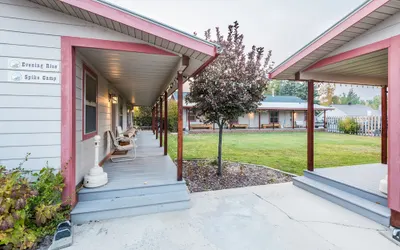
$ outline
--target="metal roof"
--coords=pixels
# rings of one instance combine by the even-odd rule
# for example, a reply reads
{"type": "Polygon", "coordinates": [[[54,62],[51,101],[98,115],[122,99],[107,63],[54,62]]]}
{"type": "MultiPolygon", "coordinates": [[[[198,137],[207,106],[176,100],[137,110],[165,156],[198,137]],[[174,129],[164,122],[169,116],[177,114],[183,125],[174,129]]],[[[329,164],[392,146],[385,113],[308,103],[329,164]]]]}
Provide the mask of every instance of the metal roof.
{"type": "MultiPolygon", "coordinates": [[[[304,102],[302,103],[294,102],[296,103],[288,102],[261,102],[258,109],[265,110],[288,110],[290,111],[295,110],[293,111],[300,110],[304,110],[304,111],[308,109],[308,104],[304,102]]],[[[331,110],[334,108],[330,107],[327,107],[316,104],[314,104],[314,110],[331,110]]]]}
{"type": "Polygon", "coordinates": [[[370,107],[364,105],[356,104],[345,104],[343,105],[330,105],[334,108],[339,110],[343,112],[348,116],[359,116],[376,115],[380,115],[380,111],[378,110],[373,109],[370,107]]]}
{"type": "Polygon", "coordinates": [[[266,102],[295,102],[302,103],[306,101],[301,99],[301,98],[294,96],[277,96],[267,95],[264,99],[263,101],[266,102]]]}

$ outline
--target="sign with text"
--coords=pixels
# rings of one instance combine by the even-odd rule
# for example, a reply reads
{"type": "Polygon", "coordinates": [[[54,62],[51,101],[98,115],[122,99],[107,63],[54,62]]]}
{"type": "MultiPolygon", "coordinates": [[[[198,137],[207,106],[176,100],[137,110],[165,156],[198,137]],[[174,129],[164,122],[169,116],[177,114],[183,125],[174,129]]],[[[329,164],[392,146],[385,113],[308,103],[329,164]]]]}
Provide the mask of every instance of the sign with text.
{"type": "Polygon", "coordinates": [[[41,71],[60,72],[60,62],[56,61],[41,60],[33,59],[10,58],[9,58],[8,61],[8,67],[9,69],[20,70],[28,70],[41,71]]]}
{"type": "Polygon", "coordinates": [[[60,83],[60,75],[59,73],[39,72],[19,71],[9,71],[8,74],[8,80],[12,82],[17,82],[36,83],[60,83]]]}

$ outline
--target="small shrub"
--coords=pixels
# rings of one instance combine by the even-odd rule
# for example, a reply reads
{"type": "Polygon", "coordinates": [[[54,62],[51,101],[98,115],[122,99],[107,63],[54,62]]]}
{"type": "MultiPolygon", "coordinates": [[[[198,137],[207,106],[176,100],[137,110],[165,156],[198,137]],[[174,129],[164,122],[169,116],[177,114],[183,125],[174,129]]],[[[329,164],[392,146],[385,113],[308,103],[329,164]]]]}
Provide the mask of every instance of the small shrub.
{"type": "Polygon", "coordinates": [[[54,234],[57,224],[66,219],[69,212],[68,208],[62,206],[61,194],[64,186],[62,173],[47,166],[38,173],[31,174],[38,179],[30,183],[25,176],[30,173],[21,167],[11,170],[7,170],[4,166],[0,166],[0,249],[5,246],[8,249],[28,249],[33,248],[38,241],[46,235],[54,234]]]}
{"type": "Polygon", "coordinates": [[[343,119],[339,121],[339,131],[344,133],[347,134],[357,134],[357,133],[359,130],[360,126],[354,118],[346,117],[348,118],[343,119]]]}
{"type": "Polygon", "coordinates": [[[177,103],[176,101],[171,99],[168,103],[168,131],[171,132],[177,132],[178,120],[178,108],[177,103]]]}

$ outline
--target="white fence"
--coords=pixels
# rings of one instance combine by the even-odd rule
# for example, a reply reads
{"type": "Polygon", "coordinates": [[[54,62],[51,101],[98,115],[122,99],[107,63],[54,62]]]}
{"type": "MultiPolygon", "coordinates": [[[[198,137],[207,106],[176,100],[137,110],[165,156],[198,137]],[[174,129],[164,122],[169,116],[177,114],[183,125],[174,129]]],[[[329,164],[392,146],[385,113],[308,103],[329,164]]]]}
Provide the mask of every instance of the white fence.
{"type": "MultiPolygon", "coordinates": [[[[361,116],[357,117],[349,117],[355,119],[356,121],[359,125],[359,129],[357,133],[357,135],[368,136],[381,136],[382,126],[382,121],[381,116],[361,116]]],[[[342,120],[346,119],[348,117],[327,117],[327,130],[328,132],[337,133],[342,133],[339,129],[339,122],[342,120]]]]}

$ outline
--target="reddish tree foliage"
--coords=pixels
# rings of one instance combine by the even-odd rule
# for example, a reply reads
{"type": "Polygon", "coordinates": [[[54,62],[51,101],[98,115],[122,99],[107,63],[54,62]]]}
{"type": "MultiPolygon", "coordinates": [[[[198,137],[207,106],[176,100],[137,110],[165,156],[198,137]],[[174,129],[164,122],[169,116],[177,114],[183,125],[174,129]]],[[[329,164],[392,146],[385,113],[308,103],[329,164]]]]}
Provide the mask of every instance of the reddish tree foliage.
{"type": "Polygon", "coordinates": [[[268,84],[268,72],[272,67],[272,63],[270,63],[271,51],[268,51],[264,60],[264,48],[253,46],[250,52],[246,54],[243,42],[244,35],[239,33],[239,25],[237,21],[228,27],[228,35],[225,40],[218,27],[216,29],[216,36],[217,40],[212,40],[210,29],[205,32],[205,36],[206,40],[219,44],[221,46],[222,52],[215,61],[211,64],[190,83],[190,92],[186,98],[186,102],[195,103],[194,110],[197,116],[201,117],[205,123],[216,123],[219,127],[218,160],[218,175],[222,174],[222,139],[223,127],[231,121],[235,120],[239,117],[251,112],[255,112],[259,103],[263,98],[263,94],[268,84]]]}

